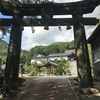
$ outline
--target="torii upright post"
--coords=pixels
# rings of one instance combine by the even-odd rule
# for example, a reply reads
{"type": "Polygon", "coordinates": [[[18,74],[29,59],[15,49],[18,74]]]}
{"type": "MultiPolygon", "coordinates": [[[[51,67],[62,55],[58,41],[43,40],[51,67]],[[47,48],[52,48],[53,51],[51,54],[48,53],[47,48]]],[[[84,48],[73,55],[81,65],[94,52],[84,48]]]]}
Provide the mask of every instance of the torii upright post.
{"type": "Polygon", "coordinates": [[[4,88],[6,92],[10,92],[10,90],[14,90],[18,88],[18,79],[19,65],[20,57],[21,43],[21,38],[22,34],[21,23],[22,16],[19,14],[17,14],[13,16],[13,21],[11,33],[10,38],[8,49],[8,52],[6,64],[5,75],[4,84],[4,88]]]}
{"type": "Polygon", "coordinates": [[[82,23],[78,22],[78,19],[78,18],[82,18],[82,14],[74,13],[73,15],[73,19],[74,17],[77,21],[75,24],[74,22],[74,32],[75,46],[76,53],[77,67],[78,74],[79,80],[79,87],[82,88],[86,88],[93,87],[93,85],[91,71],[90,63],[89,58],[87,45],[85,32],[84,25],[82,23]]]}

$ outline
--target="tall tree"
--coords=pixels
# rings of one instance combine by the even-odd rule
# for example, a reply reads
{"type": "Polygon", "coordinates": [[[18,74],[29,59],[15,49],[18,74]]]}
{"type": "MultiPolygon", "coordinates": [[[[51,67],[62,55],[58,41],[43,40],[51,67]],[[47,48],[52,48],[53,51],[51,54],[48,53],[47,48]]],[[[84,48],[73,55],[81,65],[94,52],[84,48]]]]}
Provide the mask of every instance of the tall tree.
{"type": "Polygon", "coordinates": [[[4,35],[7,35],[7,33],[10,33],[9,27],[1,26],[0,25],[1,37],[2,38],[4,38],[4,35]]]}

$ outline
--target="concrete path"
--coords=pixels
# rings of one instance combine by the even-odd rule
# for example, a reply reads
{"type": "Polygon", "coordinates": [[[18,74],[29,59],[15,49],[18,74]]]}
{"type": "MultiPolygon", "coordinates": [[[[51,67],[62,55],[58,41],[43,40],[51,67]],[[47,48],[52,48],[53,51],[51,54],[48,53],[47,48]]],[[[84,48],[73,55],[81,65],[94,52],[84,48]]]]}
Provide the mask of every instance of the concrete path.
{"type": "Polygon", "coordinates": [[[17,97],[17,98],[12,99],[15,100],[79,100],[73,90],[70,83],[69,79],[66,77],[42,77],[38,78],[30,80],[27,85],[24,89],[17,97]]]}

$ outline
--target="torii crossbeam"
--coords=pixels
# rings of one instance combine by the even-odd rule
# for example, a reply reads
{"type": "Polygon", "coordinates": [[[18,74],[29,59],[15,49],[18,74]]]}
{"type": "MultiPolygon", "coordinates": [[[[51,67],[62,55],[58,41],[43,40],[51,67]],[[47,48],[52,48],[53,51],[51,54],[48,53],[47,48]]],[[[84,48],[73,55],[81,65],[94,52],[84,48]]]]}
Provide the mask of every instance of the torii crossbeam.
{"type": "MultiPolygon", "coordinates": [[[[97,25],[95,24],[99,23],[99,19],[93,18],[88,18],[90,17],[86,18],[81,18],[77,20],[73,18],[55,18],[51,21],[53,22],[48,22],[48,25],[51,26],[58,26],[58,22],[60,25],[61,26],[66,26],[69,22],[71,26],[72,25],[77,22],[83,23],[85,25],[97,25]]],[[[33,19],[23,19],[23,21],[22,19],[20,23],[24,26],[33,26],[31,25],[38,26],[45,26],[45,24],[42,19],[35,19],[37,20],[33,19]]],[[[10,19],[6,19],[2,18],[1,20],[0,18],[0,26],[12,26],[10,25],[14,23],[14,20],[10,19]]]]}
{"type": "MultiPolygon", "coordinates": [[[[49,8],[53,10],[52,14],[55,15],[71,15],[75,13],[77,13],[77,14],[81,12],[81,14],[85,14],[93,12],[95,8],[96,7],[100,4],[100,0],[94,0],[90,1],[88,0],[79,2],[65,3],[50,3],[46,4],[48,3],[36,4],[18,4],[10,2],[5,2],[7,1],[0,0],[0,11],[3,15],[12,16],[16,14],[19,14],[23,16],[41,16],[41,10],[43,7],[46,11],[46,8],[49,8]]],[[[59,19],[52,18],[52,23],[50,20],[48,23],[49,26],[57,26],[58,24],[58,23],[63,26],[65,26],[69,23],[71,25],[72,25],[77,22],[83,23],[85,25],[95,25],[100,22],[99,21],[99,20],[95,18],[78,18],[77,20],[74,18],[57,18],[59,19]]],[[[39,26],[43,26],[45,25],[42,19],[38,19],[34,20],[34,19],[30,21],[29,19],[25,19],[21,21],[21,24],[23,24],[23,26],[32,26],[30,25],[39,26]]],[[[13,20],[9,19],[0,19],[0,26],[10,26],[13,22],[13,20]]]]}
{"type": "Polygon", "coordinates": [[[93,0],[89,1],[91,0],[86,0],[78,2],[66,3],[50,3],[46,4],[48,3],[34,4],[18,4],[10,2],[5,2],[7,1],[0,0],[0,11],[3,15],[7,15],[12,16],[15,14],[14,10],[16,10],[20,11],[21,14],[25,16],[37,16],[41,15],[41,8],[43,7],[47,8],[51,7],[49,8],[53,9],[53,15],[71,15],[78,10],[78,11],[81,10],[81,14],[85,14],[93,12],[93,11],[95,8],[96,7],[100,4],[100,0],[93,0]]]}

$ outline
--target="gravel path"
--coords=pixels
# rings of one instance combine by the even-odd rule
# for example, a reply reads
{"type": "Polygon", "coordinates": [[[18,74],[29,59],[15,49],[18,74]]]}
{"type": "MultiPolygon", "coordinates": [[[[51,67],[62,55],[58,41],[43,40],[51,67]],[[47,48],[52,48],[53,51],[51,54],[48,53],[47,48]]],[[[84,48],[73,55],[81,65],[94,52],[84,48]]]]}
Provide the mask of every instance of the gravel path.
{"type": "Polygon", "coordinates": [[[42,77],[30,80],[27,85],[23,90],[16,98],[12,99],[13,100],[79,100],[73,90],[70,83],[69,79],[67,77],[63,77],[57,76],[59,77],[42,77]]]}

